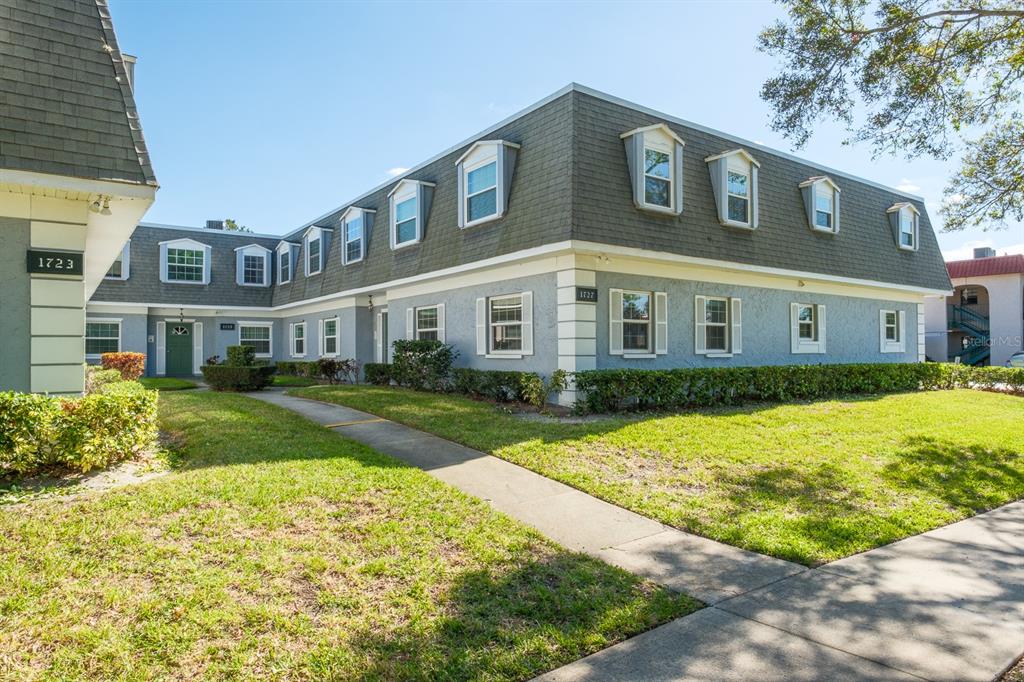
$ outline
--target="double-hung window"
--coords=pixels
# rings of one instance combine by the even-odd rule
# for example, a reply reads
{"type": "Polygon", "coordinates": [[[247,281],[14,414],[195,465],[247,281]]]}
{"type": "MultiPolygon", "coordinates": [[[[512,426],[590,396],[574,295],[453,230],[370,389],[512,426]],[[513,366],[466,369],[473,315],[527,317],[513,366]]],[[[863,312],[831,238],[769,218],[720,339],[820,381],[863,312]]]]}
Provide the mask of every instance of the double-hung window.
{"type": "Polygon", "coordinates": [[[339,352],[339,319],[335,317],[320,320],[321,330],[321,355],[330,357],[337,356],[339,352]]]}
{"type": "Polygon", "coordinates": [[[834,196],[831,192],[819,191],[815,197],[815,226],[820,229],[828,231],[833,231],[834,219],[834,196]]]}
{"type": "Polygon", "coordinates": [[[825,318],[825,305],[795,302],[790,304],[791,346],[791,353],[825,353],[826,349],[825,318]]]}
{"type": "Polygon", "coordinates": [[[265,265],[266,257],[261,255],[243,255],[243,282],[246,284],[262,285],[264,283],[266,267],[265,265]]]}
{"type": "Polygon", "coordinates": [[[728,219],[740,223],[749,223],[750,197],[750,173],[729,169],[727,173],[728,208],[728,219]]]}
{"type": "Polygon", "coordinates": [[[473,168],[467,169],[465,173],[465,188],[467,225],[498,214],[497,193],[497,160],[493,159],[473,168]]]}
{"type": "Polygon", "coordinates": [[[841,189],[829,176],[813,176],[799,184],[807,212],[807,216],[810,228],[816,232],[835,234],[839,232],[839,202],[841,189]]]}
{"type": "Polygon", "coordinates": [[[353,215],[346,219],[343,229],[344,235],[345,264],[361,261],[363,257],[364,231],[364,222],[362,214],[353,215]]]}
{"type": "Polygon", "coordinates": [[[651,352],[652,328],[652,297],[650,292],[635,292],[623,291],[622,296],[622,332],[623,336],[622,345],[624,353],[636,352],[645,353],[651,352]]]}
{"type": "Polygon", "coordinates": [[[85,330],[85,353],[88,358],[95,359],[104,353],[120,351],[120,320],[104,320],[94,319],[86,321],[85,330]]]}
{"type": "Polygon", "coordinates": [[[292,278],[293,262],[293,256],[296,246],[287,242],[283,242],[277,247],[278,271],[278,284],[282,284],[290,282],[292,278]]]}
{"type": "Polygon", "coordinates": [[[439,311],[437,306],[415,308],[415,338],[419,340],[439,340],[439,311]]]}
{"type": "Polygon", "coordinates": [[[609,292],[609,354],[622,356],[626,358],[653,358],[667,353],[668,307],[666,292],[634,291],[611,288],[609,292]]]}
{"type": "Polygon", "coordinates": [[[710,352],[728,352],[729,347],[728,340],[728,299],[708,297],[706,301],[704,329],[705,343],[704,347],[710,352]]]}
{"type": "Polygon", "coordinates": [[[758,172],[759,164],[745,149],[738,149],[707,157],[705,160],[709,167],[719,220],[722,225],[727,226],[754,229],[758,228],[758,172]]]}
{"type": "Polygon", "coordinates": [[[167,280],[173,282],[200,282],[204,281],[205,254],[204,250],[185,248],[167,248],[167,280]]]}
{"type": "Polygon", "coordinates": [[[644,147],[644,200],[645,204],[667,208],[672,208],[672,171],[671,154],[660,149],[644,147]]]}
{"type": "Polygon", "coordinates": [[[899,342],[900,338],[899,335],[898,316],[896,311],[884,311],[884,317],[883,322],[885,339],[889,342],[899,342]]]}
{"type": "Polygon", "coordinates": [[[395,209],[395,245],[400,246],[417,241],[417,198],[414,196],[409,198],[396,202],[395,209]]]}
{"type": "Polygon", "coordinates": [[[300,322],[291,324],[291,355],[295,357],[303,357],[306,353],[306,322],[300,322]]]}
{"type": "Polygon", "coordinates": [[[521,295],[505,296],[488,298],[489,338],[490,342],[489,349],[490,353],[517,353],[523,351],[523,300],[521,295]]]}
{"type": "Polygon", "coordinates": [[[256,357],[268,358],[272,356],[272,323],[257,323],[239,322],[239,345],[254,347],[256,357]]]}
{"type": "Polygon", "coordinates": [[[625,144],[627,166],[630,173],[634,205],[639,209],[665,215],[679,215],[682,211],[683,190],[682,185],[682,157],[684,146],[683,140],[665,124],[660,123],[635,129],[620,135],[625,144]]]}
{"type": "Polygon", "coordinates": [[[901,202],[894,205],[887,210],[896,239],[897,245],[901,250],[916,251],[919,246],[919,212],[913,204],[908,202],[901,202]]]}
{"type": "Polygon", "coordinates": [[[914,223],[915,217],[913,213],[909,211],[902,211],[900,214],[899,225],[900,247],[907,249],[915,249],[915,234],[914,223]]]}
{"type": "Polygon", "coordinates": [[[880,348],[880,353],[903,353],[906,347],[905,336],[905,312],[895,310],[880,310],[879,314],[880,348]]]}
{"type": "Polygon", "coordinates": [[[322,267],[321,258],[321,248],[322,238],[318,233],[316,236],[311,236],[307,241],[307,248],[306,271],[307,276],[316,274],[320,272],[322,267]]]}
{"type": "Polygon", "coordinates": [[[697,354],[709,357],[729,357],[742,352],[742,311],[740,298],[697,295],[695,299],[695,350],[697,354]]]}

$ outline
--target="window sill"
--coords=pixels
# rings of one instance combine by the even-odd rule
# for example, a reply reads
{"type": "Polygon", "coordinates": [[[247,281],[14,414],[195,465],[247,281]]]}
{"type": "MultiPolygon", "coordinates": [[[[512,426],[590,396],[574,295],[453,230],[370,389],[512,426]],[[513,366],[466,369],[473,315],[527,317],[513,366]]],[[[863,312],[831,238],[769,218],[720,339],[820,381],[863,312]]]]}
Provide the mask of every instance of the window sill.
{"type": "Polygon", "coordinates": [[[245,283],[244,282],[239,284],[239,286],[265,288],[271,286],[268,284],[245,283]]]}
{"type": "Polygon", "coordinates": [[[653,353],[623,353],[622,356],[625,359],[653,359],[657,357],[657,355],[653,353]]]}
{"type": "Polygon", "coordinates": [[[828,228],[817,226],[812,226],[812,231],[818,233],[833,235],[837,235],[837,231],[833,228],[828,228]]]}
{"type": "Polygon", "coordinates": [[[730,220],[723,220],[725,221],[720,221],[721,225],[728,227],[743,229],[752,231],[757,229],[748,222],[741,222],[730,220]]]}
{"type": "Polygon", "coordinates": [[[918,249],[914,246],[905,246],[901,244],[899,245],[898,245],[900,250],[913,252],[917,250],[918,249]]]}
{"type": "Polygon", "coordinates": [[[880,352],[884,354],[896,354],[905,352],[905,348],[896,346],[888,346],[880,349],[880,352]]]}
{"type": "Polygon", "coordinates": [[[357,264],[363,262],[364,258],[360,258],[358,259],[348,260],[343,262],[343,265],[347,266],[357,264]]]}
{"type": "Polygon", "coordinates": [[[680,212],[672,207],[667,207],[651,204],[641,203],[636,205],[637,209],[642,211],[663,216],[678,216],[680,212]]]}
{"type": "Polygon", "coordinates": [[[504,214],[495,214],[466,223],[459,229],[465,229],[488,223],[496,221],[504,217],[504,214]]]}
{"type": "Polygon", "coordinates": [[[304,274],[306,275],[304,276],[308,278],[321,274],[322,270],[318,270],[318,271],[304,274]]]}
{"type": "Polygon", "coordinates": [[[414,246],[420,243],[419,239],[415,240],[401,243],[402,244],[395,244],[391,246],[392,251],[396,251],[405,248],[409,247],[414,246]]]}
{"type": "Polygon", "coordinates": [[[507,359],[516,360],[524,358],[523,354],[517,353],[489,353],[485,355],[485,359],[507,359]]]}
{"type": "Polygon", "coordinates": [[[721,358],[725,359],[733,357],[733,353],[725,352],[707,352],[702,355],[708,358],[721,358]]]}
{"type": "Polygon", "coordinates": [[[792,349],[792,354],[824,354],[825,350],[820,347],[819,343],[815,343],[811,344],[804,344],[792,349]]]}
{"type": "Polygon", "coordinates": [[[197,285],[205,286],[209,282],[200,281],[178,280],[173,280],[167,279],[162,281],[162,283],[171,284],[197,285]]]}

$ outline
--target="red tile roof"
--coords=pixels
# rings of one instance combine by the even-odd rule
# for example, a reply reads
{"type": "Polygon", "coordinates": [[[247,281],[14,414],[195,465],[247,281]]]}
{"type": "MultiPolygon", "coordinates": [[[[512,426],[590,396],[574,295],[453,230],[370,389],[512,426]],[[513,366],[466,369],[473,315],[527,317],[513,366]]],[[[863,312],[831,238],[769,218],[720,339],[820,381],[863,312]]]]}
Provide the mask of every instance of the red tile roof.
{"type": "Polygon", "coordinates": [[[951,279],[956,279],[1019,273],[1024,273],[1024,255],[1018,254],[948,262],[946,266],[951,279]]]}

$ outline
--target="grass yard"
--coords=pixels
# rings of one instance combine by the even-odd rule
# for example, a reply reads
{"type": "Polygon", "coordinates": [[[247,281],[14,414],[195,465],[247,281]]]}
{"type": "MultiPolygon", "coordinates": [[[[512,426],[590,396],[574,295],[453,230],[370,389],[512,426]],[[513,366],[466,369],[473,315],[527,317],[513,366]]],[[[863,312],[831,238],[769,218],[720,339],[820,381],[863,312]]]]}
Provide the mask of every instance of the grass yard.
{"type": "Polygon", "coordinates": [[[195,382],[184,379],[172,377],[141,377],[139,380],[145,388],[166,391],[170,391],[192,389],[198,387],[195,382]]]}
{"type": "Polygon", "coordinates": [[[567,552],[529,529],[419,471],[323,429],[286,410],[242,396],[202,391],[161,395],[161,426],[178,444],[171,459],[176,472],[154,481],[85,498],[40,501],[0,511],[0,675],[9,679],[526,679],[697,608],[698,603],[583,555],[567,552]]]}
{"type": "Polygon", "coordinates": [[[315,378],[286,375],[273,375],[272,385],[279,387],[303,387],[314,386],[319,383],[315,378]]]}
{"type": "Polygon", "coordinates": [[[764,405],[648,417],[614,418],[582,424],[524,420],[485,403],[464,398],[361,385],[297,389],[293,394],[342,404],[416,427],[498,456],[675,527],[758,552],[811,565],[831,561],[974,515],[1024,496],[1024,398],[970,390],[902,394],[806,404],[764,405]]]}

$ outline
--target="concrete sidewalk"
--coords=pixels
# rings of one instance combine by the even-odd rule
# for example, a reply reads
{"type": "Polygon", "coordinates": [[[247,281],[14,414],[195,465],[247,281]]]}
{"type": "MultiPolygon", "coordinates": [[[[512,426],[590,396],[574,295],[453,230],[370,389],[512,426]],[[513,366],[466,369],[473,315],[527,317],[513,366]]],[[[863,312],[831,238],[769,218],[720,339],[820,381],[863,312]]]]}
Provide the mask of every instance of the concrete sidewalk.
{"type": "Polygon", "coordinates": [[[1024,652],[1024,502],[1017,502],[967,520],[814,569],[749,552],[673,529],[497,458],[371,415],[344,407],[287,396],[275,391],[249,395],[293,410],[344,435],[415,466],[534,527],[566,547],[580,550],[706,602],[711,607],[650,631],[542,676],[541,680],[913,680],[993,680],[1024,652]]]}

